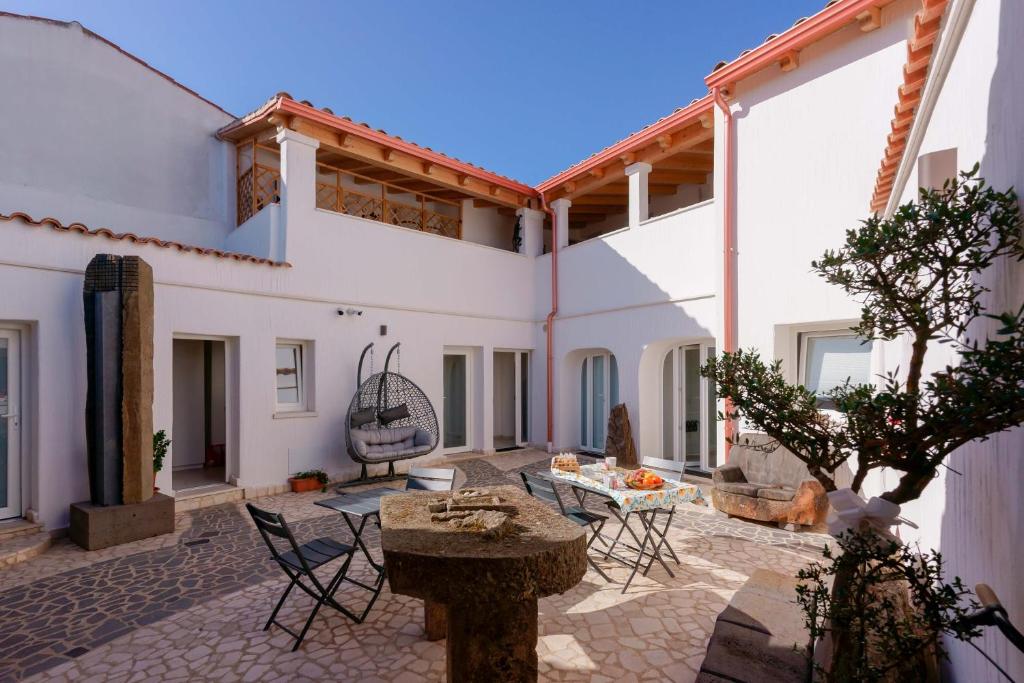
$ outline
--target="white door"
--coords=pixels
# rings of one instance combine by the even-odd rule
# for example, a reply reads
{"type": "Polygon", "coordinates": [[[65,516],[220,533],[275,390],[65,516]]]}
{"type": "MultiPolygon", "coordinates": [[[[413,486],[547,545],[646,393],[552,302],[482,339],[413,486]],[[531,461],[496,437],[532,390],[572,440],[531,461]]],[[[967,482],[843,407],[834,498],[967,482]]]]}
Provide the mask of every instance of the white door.
{"type": "Polygon", "coordinates": [[[21,365],[19,341],[19,332],[10,330],[0,330],[0,520],[22,516],[21,502],[20,395],[20,369],[21,365]]]}
{"type": "Polygon", "coordinates": [[[717,467],[717,401],[714,384],[700,376],[700,367],[716,353],[714,347],[696,344],[672,348],[663,360],[662,373],[662,458],[684,462],[688,467],[706,470],[717,467]]]}
{"type": "Polygon", "coordinates": [[[529,360],[530,356],[529,352],[518,352],[516,356],[516,363],[515,367],[516,377],[515,383],[516,389],[515,403],[516,407],[516,444],[524,447],[529,441],[529,360]]]}
{"type": "Polygon", "coordinates": [[[580,391],[580,416],[581,450],[603,453],[606,445],[606,428],[611,407],[618,403],[618,389],[617,366],[614,354],[603,353],[590,355],[584,358],[581,370],[580,391]]]}
{"type": "Polygon", "coordinates": [[[470,360],[468,352],[445,352],[443,359],[443,395],[441,435],[442,441],[442,453],[454,453],[469,450],[470,405],[470,360]]]}

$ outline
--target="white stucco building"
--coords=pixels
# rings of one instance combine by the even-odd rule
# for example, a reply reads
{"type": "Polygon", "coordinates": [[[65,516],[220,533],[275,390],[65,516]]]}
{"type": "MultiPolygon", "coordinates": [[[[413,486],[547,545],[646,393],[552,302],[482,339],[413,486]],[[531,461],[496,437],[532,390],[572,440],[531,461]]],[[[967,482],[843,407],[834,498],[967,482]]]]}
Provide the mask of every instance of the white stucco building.
{"type": "MultiPolygon", "coordinates": [[[[240,119],[79,25],[0,13],[0,129],[0,329],[0,519],[29,516],[56,530],[67,525],[69,503],[88,498],[84,431],[86,381],[81,275],[95,253],[138,254],[153,266],[156,298],[154,425],[173,438],[170,458],[156,480],[162,490],[184,498],[215,486],[249,496],[280,489],[293,471],[320,467],[339,479],[355,477],[359,467],[345,454],[343,417],[353,391],[359,352],[374,341],[378,371],[388,347],[401,341],[401,371],[422,386],[440,413],[443,453],[531,445],[602,450],[609,408],[626,404],[640,453],[684,460],[691,469],[707,470],[724,461],[725,445],[715,394],[695,370],[718,349],[751,348],[781,360],[793,379],[810,384],[833,371],[812,348],[845,343],[840,333],[859,316],[859,304],[809,271],[811,262],[872,211],[885,212],[975,161],[995,188],[1024,187],[1024,65],[1024,7],[1016,0],[840,0],[711,72],[706,95],[533,188],[281,94],[240,119]]],[[[1017,430],[961,449],[946,472],[906,514],[920,523],[921,545],[943,550],[950,574],[993,585],[1012,614],[1024,614],[1024,594],[1014,568],[1024,564],[1023,433],[1017,430]]],[[[989,272],[992,309],[1017,308],[1024,298],[1021,264],[1004,264],[989,272]]],[[[873,348],[852,366],[874,374],[899,367],[908,350],[896,342],[873,348]]],[[[986,680],[992,671],[973,650],[954,645],[952,671],[961,680],[986,680]]],[[[1024,665],[997,634],[982,645],[1020,679],[1024,665]]],[[[887,482],[869,481],[870,494],[887,482]]]]}

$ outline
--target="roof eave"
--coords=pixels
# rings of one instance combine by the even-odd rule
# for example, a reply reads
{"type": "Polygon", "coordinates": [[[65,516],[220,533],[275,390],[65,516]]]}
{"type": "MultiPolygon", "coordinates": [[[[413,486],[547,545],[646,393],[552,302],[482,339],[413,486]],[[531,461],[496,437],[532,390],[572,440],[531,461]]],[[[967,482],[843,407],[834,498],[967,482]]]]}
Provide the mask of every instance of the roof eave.
{"type": "Polygon", "coordinates": [[[856,20],[858,16],[875,8],[882,8],[895,0],[841,0],[776,36],[776,37],[714,71],[705,78],[705,82],[709,88],[726,87],[783,59],[786,54],[803,48],[835,32],[856,20]]]}
{"type": "Polygon", "coordinates": [[[606,164],[623,154],[649,145],[666,131],[692,124],[713,109],[713,98],[708,94],[680,110],[614,144],[582,162],[544,181],[536,186],[536,190],[542,194],[580,175],[606,164]]]}

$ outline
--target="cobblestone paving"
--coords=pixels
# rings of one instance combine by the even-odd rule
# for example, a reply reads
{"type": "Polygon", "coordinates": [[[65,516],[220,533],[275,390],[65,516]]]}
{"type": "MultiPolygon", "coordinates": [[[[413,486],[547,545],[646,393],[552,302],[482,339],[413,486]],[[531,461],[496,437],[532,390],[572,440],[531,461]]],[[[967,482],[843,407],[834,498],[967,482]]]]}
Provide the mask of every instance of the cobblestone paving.
{"type": "MultiPolygon", "coordinates": [[[[0,681],[30,678],[41,680],[324,680],[399,681],[444,680],[444,645],[423,640],[421,602],[384,590],[366,623],[356,626],[335,611],[322,610],[299,652],[291,653],[289,637],[276,628],[264,633],[262,624],[287,581],[270,560],[241,503],[180,514],[174,536],[122,546],[116,553],[86,553],[62,546],[0,574],[0,681]]],[[[601,564],[615,583],[607,584],[592,571],[572,591],[540,601],[539,662],[543,680],[692,680],[697,673],[715,617],[755,567],[791,572],[819,556],[823,537],[734,521],[703,507],[688,505],[679,509],[669,537],[681,560],[674,579],[657,566],[646,578],[638,576],[625,596],[620,591],[628,570],[615,564],[601,564]]],[[[256,504],[283,512],[300,540],[329,534],[345,540],[350,534],[338,515],[312,504],[325,494],[314,493],[263,498],[256,504]]],[[[519,470],[544,468],[547,456],[539,452],[526,467],[494,467],[497,456],[454,462],[471,486],[519,482],[519,470]]],[[[286,623],[301,623],[312,603],[302,594],[289,601],[280,618],[286,623]]],[[[365,595],[348,587],[339,593],[342,603],[360,604],[365,595]]],[[[371,528],[364,537],[379,560],[379,533],[371,528]]],[[[355,573],[368,579],[370,569],[360,560],[355,573]]]]}

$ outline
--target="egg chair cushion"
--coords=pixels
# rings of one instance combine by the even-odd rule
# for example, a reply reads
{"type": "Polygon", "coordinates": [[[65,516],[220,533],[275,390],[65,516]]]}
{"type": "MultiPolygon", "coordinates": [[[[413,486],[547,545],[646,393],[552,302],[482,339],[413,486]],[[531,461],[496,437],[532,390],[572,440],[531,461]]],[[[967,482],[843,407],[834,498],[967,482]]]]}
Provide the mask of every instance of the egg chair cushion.
{"type": "Polygon", "coordinates": [[[429,452],[434,447],[432,436],[424,430],[413,426],[377,429],[351,429],[352,446],[360,457],[368,461],[385,461],[412,457],[429,452]]]}

